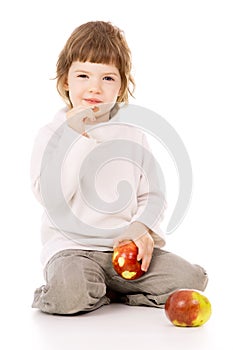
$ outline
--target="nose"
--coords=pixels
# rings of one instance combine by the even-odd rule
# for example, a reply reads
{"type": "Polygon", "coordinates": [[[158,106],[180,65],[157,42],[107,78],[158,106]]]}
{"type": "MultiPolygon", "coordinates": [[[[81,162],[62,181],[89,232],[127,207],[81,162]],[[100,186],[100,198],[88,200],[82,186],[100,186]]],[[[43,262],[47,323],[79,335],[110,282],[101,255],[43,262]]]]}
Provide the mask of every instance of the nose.
{"type": "Polygon", "coordinates": [[[89,93],[93,93],[96,94],[101,93],[101,87],[99,81],[95,80],[91,80],[90,82],[89,89],[88,88],[89,93]]]}
{"type": "Polygon", "coordinates": [[[90,89],[89,87],[89,92],[91,93],[95,93],[96,94],[100,93],[100,90],[99,89],[95,87],[91,87],[90,89]]]}

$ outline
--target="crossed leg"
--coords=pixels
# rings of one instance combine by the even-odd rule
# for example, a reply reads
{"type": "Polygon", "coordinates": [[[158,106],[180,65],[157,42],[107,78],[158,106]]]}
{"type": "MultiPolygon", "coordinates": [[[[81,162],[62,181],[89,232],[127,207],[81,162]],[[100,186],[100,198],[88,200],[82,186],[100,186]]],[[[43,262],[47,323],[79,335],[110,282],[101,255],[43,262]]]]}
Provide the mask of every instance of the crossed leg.
{"type": "Polygon", "coordinates": [[[46,284],[35,291],[32,307],[37,308],[44,312],[54,314],[72,314],[84,311],[91,311],[96,309],[105,304],[109,304],[109,299],[105,296],[106,292],[105,278],[103,270],[97,263],[78,251],[75,252],[71,251],[65,251],[54,256],[48,264],[45,270],[46,284]]]}

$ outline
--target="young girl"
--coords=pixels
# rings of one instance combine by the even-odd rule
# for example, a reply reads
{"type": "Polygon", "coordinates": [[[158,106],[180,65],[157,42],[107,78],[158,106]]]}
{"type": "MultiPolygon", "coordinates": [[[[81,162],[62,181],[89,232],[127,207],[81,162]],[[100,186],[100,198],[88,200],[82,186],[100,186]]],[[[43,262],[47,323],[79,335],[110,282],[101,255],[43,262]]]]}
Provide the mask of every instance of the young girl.
{"type": "Polygon", "coordinates": [[[41,256],[46,284],[35,291],[33,307],[52,314],[71,314],[94,310],[113,301],[123,302],[129,305],[141,305],[157,307],[163,307],[169,294],[177,289],[188,288],[204,290],[207,283],[207,275],[202,267],[191,264],[180,257],[161,249],[165,243],[165,238],[159,227],[165,206],[165,200],[159,186],[155,164],[148,148],[146,138],[142,131],[134,126],[120,123],[118,119],[119,103],[126,103],[134,88],[134,81],[131,75],[131,54],[123,34],[118,28],[109,23],[97,21],[81,25],[72,33],[60,55],[57,64],[57,85],[58,91],[66,103],[66,108],[59,111],[54,120],[39,131],[32,154],[31,169],[32,187],[35,195],[45,209],[41,228],[43,249],[41,256]],[[114,271],[111,260],[114,245],[121,244],[129,240],[134,241],[138,248],[138,258],[142,263],[141,267],[146,273],[136,281],[125,280],[114,271]],[[153,176],[153,181],[148,181],[148,177],[153,176]]]}

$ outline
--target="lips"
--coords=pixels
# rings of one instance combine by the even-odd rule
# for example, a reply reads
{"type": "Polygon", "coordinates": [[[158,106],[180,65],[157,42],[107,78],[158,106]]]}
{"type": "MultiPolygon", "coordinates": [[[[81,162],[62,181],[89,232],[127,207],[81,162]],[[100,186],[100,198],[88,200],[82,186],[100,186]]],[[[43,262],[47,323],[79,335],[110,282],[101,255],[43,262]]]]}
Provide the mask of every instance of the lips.
{"type": "Polygon", "coordinates": [[[104,102],[98,99],[92,98],[87,98],[89,99],[84,99],[84,100],[86,103],[96,105],[94,104],[98,104],[104,102]]]}

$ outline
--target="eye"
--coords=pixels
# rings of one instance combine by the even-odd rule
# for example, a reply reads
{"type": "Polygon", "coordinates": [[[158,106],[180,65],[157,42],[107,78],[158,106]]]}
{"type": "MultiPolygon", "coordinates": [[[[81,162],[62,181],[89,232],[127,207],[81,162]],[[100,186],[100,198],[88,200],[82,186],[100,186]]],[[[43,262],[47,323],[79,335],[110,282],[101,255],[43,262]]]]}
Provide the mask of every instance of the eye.
{"type": "Polygon", "coordinates": [[[109,81],[114,81],[114,80],[111,76],[107,76],[103,78],[104,80],[109,81]]]}
{"type": "Polygon", "coordinates": [[[85,74],[81,74],[77,75],[77,78],[80,78],[85,79],[89,77],[85,74]]]}

